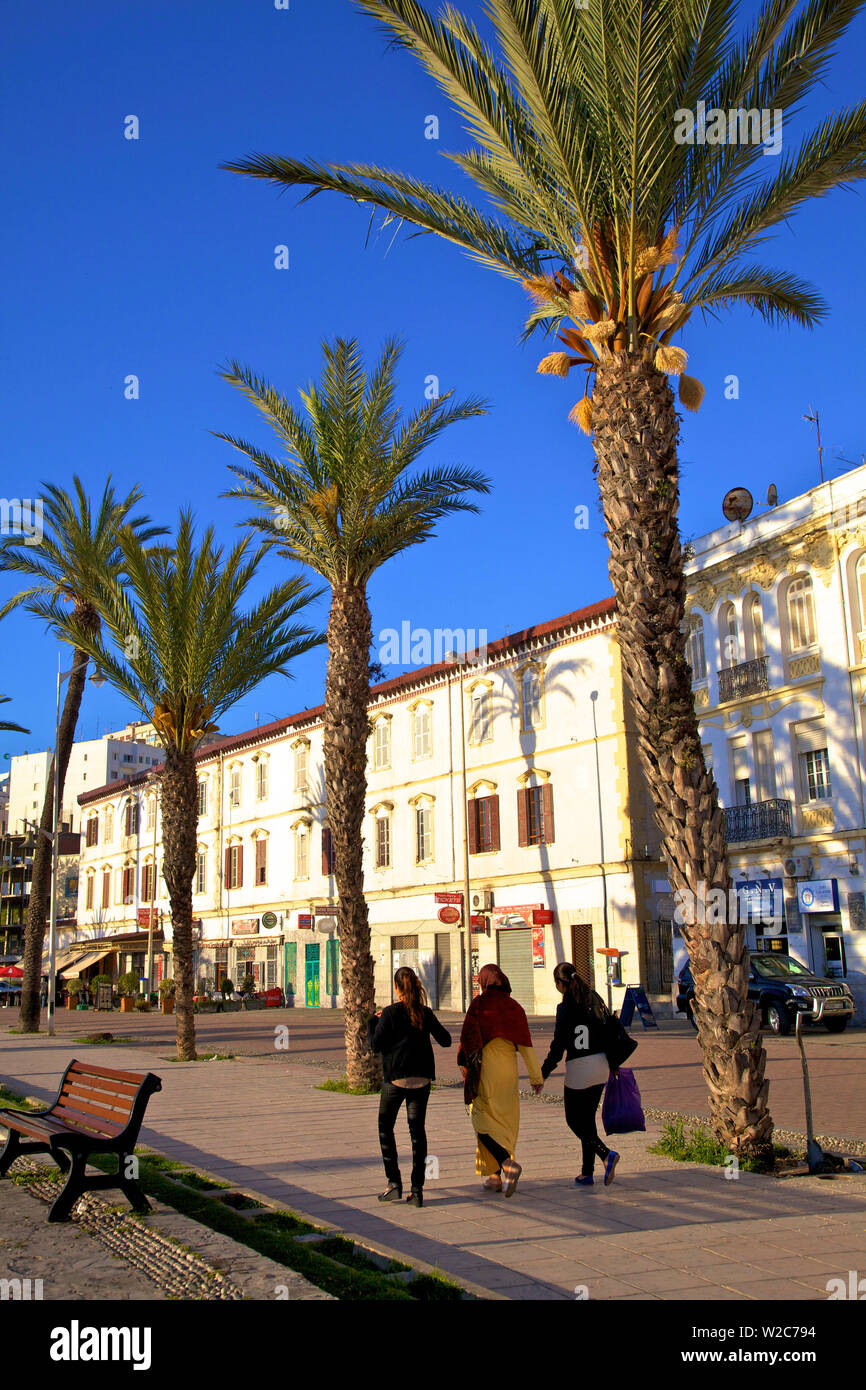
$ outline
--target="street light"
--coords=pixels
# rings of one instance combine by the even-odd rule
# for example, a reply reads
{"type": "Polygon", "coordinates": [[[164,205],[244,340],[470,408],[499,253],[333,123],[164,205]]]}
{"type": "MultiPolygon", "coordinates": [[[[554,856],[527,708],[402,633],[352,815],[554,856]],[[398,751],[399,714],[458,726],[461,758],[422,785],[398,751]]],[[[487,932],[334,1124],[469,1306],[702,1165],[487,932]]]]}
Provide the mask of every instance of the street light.
{"type": "MultiPolygon", "coordinates": [[[[603,824],[603,804],[602,799],[596,706],[599,692],[594,689],[590,694],[592,710],[596,772],[600,851],[600,867],[602,880],[603,902],[603,916],[605,952],[610,950],[609,939],[608,899],[605,867],[605,858],[603,824]]],[[[609,964],[610,957],[605,954],[606,988],[608,1008],[612,1011],[612,993],[609,964]]]]}
{"type": "MultiPolygon", "coordinates": [[[[42,831],[51,841],[52,855],[49,925],[49,959],[47,1015],[47,1034],[53,1037],[55,1030],[56,956],[56,915],[60,812],[59,803],[59,760],[60,702],[61,685],[80,669],[80,663],[65,671],[61,670],[62,652],[58,656],[58,670],[56,688],[56,707],[53,788],[52,832],[42,831]]],[[[98,667],[88,679],[98,687],[105,683],[106,678],[98,667]]]]}
{"type": "MultiPolygon", "coordinates": [[[[472,1002],[473,971],[472,966],[471,913],[469,859],[469,833],[466,755],[463,672],[468,660],[468,653],[458,654],[451,651],[445,654],[445,662],[459,667],[460,736],[461,755],[464,847],[464,889],[463,922],[466,956],[465,977],[463,981],[464,1012],[472,1002]]],[[[449,705],[450,703],[450,676],[449,678],[449,705]]]]}

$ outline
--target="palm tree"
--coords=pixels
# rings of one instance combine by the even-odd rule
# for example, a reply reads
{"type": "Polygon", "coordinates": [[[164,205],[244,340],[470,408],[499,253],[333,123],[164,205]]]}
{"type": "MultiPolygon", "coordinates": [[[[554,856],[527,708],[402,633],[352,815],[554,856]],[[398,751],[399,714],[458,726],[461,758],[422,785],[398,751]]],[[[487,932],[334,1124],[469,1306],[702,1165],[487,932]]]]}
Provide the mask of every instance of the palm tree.
{"type": "MultiPolygon", "coordinates": [[[[0,611],[0,618],[19,608],[47,624],[57,635],[63,636],[56,620],[71,613],[82,630],[97,632],[100,623],[93,596],[105,576],[122,573],[122,559],[117,541],[121,527],[130,527],[142,544],[164,533],[165,528],[152,526],[149,517],[130,515],[143,496],[136,486],[123,499],[117,497],[108,477],[100,500],[95,506],[76,475],[71,494],[56,485],[43,484],[43,536],[37,546],[18,536],[7,536],[0,544],[0,571],[24,576],[29,585],[7,601],[0,611]]],[[[21,1032],[39,1031],[43,944],[51,889],[51,835],[54,818],[54,755],[59,758],[58,781],[60,806],[87,674],[87,658],[82,649],[75,649],[66,692],[56,748],[49,768],[33,862],[32,884],[26,924],[20,1016],[21,1032]]]]}
{"type": "MultiPolygon", "coordinates": [[[[11,722],[0,721],[0,732],[14,732],[27,734],[31,731],[21,726],[11,722]]],[[[10,697],[4,696],[0,696],[0,704],[9,703],[10,697]]]]}
{"type": "Polygon", "coordinates": [[[434,468],[407,476],[407,471],[422,451],[451,424],[486,413],[486,405],[477,398],[451,404],[451,392],[431,401],[404,421],[394,403],[400,344],[388,341],[371,375],[366,376],[357,341],[339,339],[323,346],[324,368],[321,384],[301,393],[308,417],[305,421],[272,386],[233,361],[223,373],[224,379],[245,393],[272,427],[286,458],[280,462],[247,442],[223,434],[217,435],[249,458],[253,465],[230,467],[243,484],[227,494],[256,504],[260,512],[249,522],[287,557],[302,562],[327,581],[331,589],[324,725],[325,787],[337,887],[348,1084],[360,1088],[377,1084],[379,1064],[368,1048],[366,1023],[375,1006],[373,964],[362,862],[372,630],[366,588],[373,573],[391,557],[432,536],[436,521],[450,513],[479,510],[467,495],[489,491],[488,479],[475,470],[457,466],[434,468]]]}
{"type": "MultiPolygon", "coordinates": [[[[729,886],[724,827],[714,780],[703,759],[685,651],[682,553],[679,532],[678,418],[668,376],[679,377],[679,401],[697,409],[704,387],[683,373],[687,354],[671,342],[695,312],[714,317],[721,309],[744,304],[767,319],[814,325],[826,307],[807,282],[752,261],[752,251],[804,202],[863,175],[866,168],[866,105],[829,117],[776,166],[766,164],[757,134],[774,141],[782,115],[796,109],[820,82],[831,52],[862,5],[860,0],[810,0],[797,16],[798,0],[767,0],[740,38],[734,0],[485,0],[498,52],[451,6],[435,18],[414,0],[359,0],[360,8],[381,22],[396,44],[412,50],[466,121],[473,147],[449,157],[478,188],[479,204],[408,176],[370,165],[320,165],[259,153],[224,168],[275,183],[336,191],[458,245],[483,264],[522,284],[534,301],[523,337],[539,326],[558,332],[563,349],[546,355],[537,370],[563,378],[575,366],[587,382],[569,417],[594,438],[596,469],[606,523],[625,677],[635,706],[642,766],[649,782],[674,892],[729,886]]],[[[732,1152],[768,1157],[772,1129],[757,1018],[747,999],[748,958],[742,926],[690,923],[685,934],[695,980],[699,1027],[714,1128],[732,1152]]]]}
{"type": "Polygon", "coordinates": [[[192,885],[196,867],[198,794],[195,753],[204,736],[217,728],[215,721],[271,673],[289,674],[285,664],[323,641],[323,635],[292,622],[317,595],[298,576],[275,587],[246,614],[238,610],[257,573],[263,550],[251,552],[249,537],[235,546],[223,562],[223,549],[214,545],[212,528],[207,528],[197,549],[192,515],[181,511],[173,548],[145,548],[132,529],[125,529],[119,539],[126,579],[109,574],[94,596],[101,623],[113,641],[113,650],[104,643],[101,633],[76,615],[54,618],[68,640],[98,664],[109,682],[152,722],[165,753],[160,782],[164,868],[172,918],[178,1059],[196,1060],[193,997],[192,885]]]}

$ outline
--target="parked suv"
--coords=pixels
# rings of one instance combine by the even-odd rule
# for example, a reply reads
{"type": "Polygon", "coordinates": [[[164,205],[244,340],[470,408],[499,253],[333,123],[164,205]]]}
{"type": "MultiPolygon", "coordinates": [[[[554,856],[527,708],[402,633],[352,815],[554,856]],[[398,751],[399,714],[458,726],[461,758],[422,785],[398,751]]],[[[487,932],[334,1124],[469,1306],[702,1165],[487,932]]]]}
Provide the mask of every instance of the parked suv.
{"type": "MultiPolygon", "coordinates": [[[[809,1022],[819,1020],[831,1032],[843,1032],[854,1013],[854,998],[847,984],[814,974],[792,956],[774,952],[751,954],[748,997],[759,1005],[763,1025],[780,1035],[788,1035],[799,1012],[809,1022]]],[[[694,987],[689,963],[680,972],[678,978],[677,1009],[685,1014],[696,1028],[692,1010],[694,987]]]]}

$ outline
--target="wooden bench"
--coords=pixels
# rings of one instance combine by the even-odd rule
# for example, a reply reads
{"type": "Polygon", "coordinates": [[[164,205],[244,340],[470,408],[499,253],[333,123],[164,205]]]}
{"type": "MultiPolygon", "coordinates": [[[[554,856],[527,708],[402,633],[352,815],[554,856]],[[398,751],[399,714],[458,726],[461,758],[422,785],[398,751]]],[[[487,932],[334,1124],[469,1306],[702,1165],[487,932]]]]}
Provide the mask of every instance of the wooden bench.
{"type": "Polygon", "coordinates": [[[49,1212],[49,1223],[68,1220],[73,1204],[85,1191],[119,1187],[137,1212],[151,1211],[150,1204],[132,1175],[135,1171],[134,1149],[150,1095],[163,1088],[160,1078],[151,1073],[139,1074],[91,1066],[73,1059],[66,1068],[57,1097],[48,1110],[37,1112],[0,1111],[0,1122],[9,1132],[0,1159],[0,1178],[5,1176],[18,1155],[48,1151],[68,1178],[49,1212]],[[99,1153],[117,1154],[117,1173],[88,1176],[85,1171],[88,1155],[99,1153]]]}

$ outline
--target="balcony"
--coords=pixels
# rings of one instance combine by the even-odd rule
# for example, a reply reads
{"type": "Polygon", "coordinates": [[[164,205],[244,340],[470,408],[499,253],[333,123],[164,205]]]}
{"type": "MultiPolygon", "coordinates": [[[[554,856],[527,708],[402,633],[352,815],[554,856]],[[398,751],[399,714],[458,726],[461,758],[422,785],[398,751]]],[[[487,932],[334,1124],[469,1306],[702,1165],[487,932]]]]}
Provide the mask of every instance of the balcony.
{"type": "Polygon", "coordinates": [[[725,808],[724,816],[727,843],[754,841],[767,838],[788,837],[792,834],[792,810],[790,801],[779,799],[772,799],[748,805],[725,808]]]}
{"type": "Polygon", "coordinates": [[[719,694],[719,703],[769,691],[768,666],[769,659],[767,655],[723,669],[718,672],[719,694]]]}

